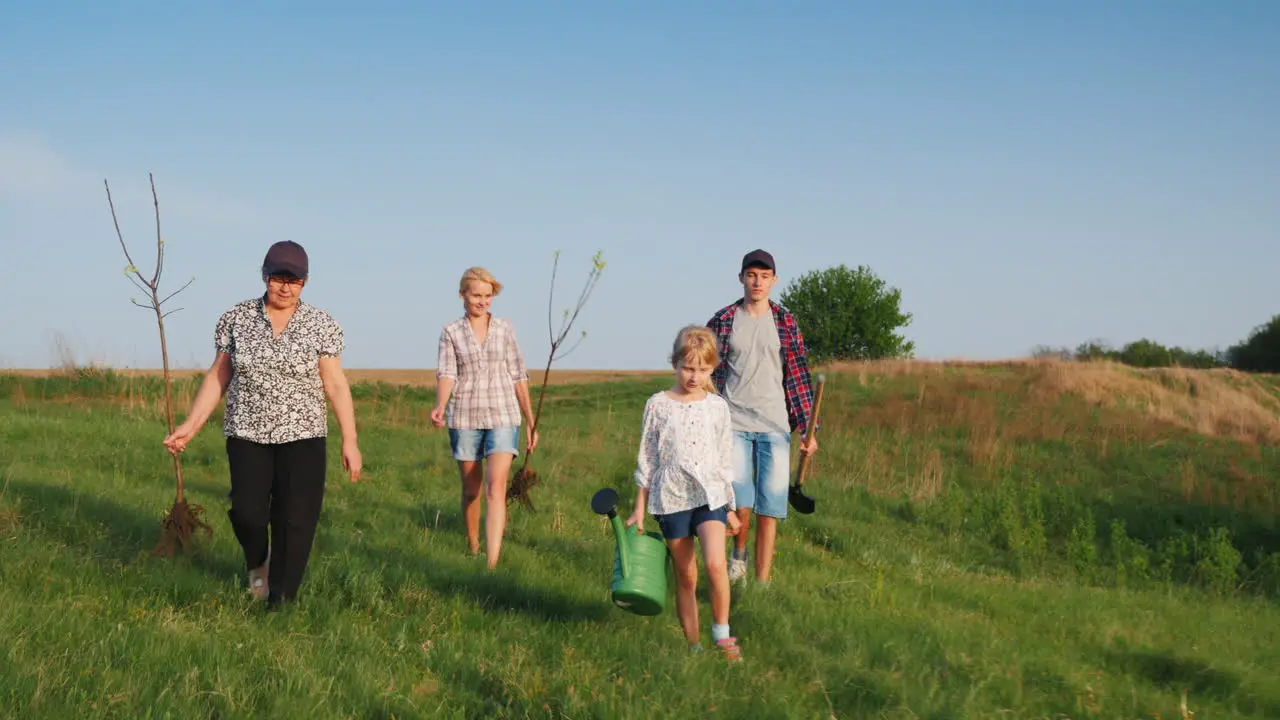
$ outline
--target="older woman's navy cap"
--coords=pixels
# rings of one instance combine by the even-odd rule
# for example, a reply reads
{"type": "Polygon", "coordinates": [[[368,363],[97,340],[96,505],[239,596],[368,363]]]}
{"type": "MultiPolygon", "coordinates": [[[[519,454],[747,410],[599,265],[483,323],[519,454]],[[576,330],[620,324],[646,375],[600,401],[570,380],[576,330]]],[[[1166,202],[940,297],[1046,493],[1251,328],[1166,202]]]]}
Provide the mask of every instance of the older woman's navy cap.
{"type": "Polygon", "coordinates": [[[263,272],[268,275],[289,274],[299,278],[308,278],[309,265],[307,253],[301,245],[291,240],[276,242],[270,247],[263,262],[263,272]]]}

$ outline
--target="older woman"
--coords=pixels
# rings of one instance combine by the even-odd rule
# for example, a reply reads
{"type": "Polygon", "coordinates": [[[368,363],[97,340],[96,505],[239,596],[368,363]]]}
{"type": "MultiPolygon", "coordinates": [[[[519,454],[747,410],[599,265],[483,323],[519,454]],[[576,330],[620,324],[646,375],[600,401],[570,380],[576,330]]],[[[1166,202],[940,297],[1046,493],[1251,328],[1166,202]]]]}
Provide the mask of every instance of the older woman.
{"type": "Polygon", "coordinates": [[[502,286],[485,268],[473,267],[465,271],[458,287],[465,315],[443,327],[438,346],[437,375],[437,401],[430,418],[436,428],[448,425],[452,455],[458,463],[462,488],[462,506],[470,552],[479,553],[480,490],[483,484],[486,492],[486,554],[490,570],[498,564],[506,521],[506,494],[509,471],[518,451],[521,414],[526,422],[526,451],[534,451],[539,437],[533,425],[527,374],[512,324],[490,313],[491,300],[501,292],[502,286]]]}
{"type": "Polygon", "coordinates": [[[292,241],[281,241],[270,246],[261,268],[265,294],[236,304],[219,318],[214,331],[215,359],[196,396],[186,420],[163,440],[170,453],[182,453],[226,394],[226,409],[223,429],[230,470],[230,521],[245,556],[250,594],[273,607],[295,600],[308,562],[323,500],[326,472],[327,396],[342,432],[341,458],[352,483],[359,480],[363,461],[358,446],[352,397],[339,359],[345,345],[342,327],[325,311],[301,301],[300,294],[309,277],[309,260],[303,247],[292,241]]]}

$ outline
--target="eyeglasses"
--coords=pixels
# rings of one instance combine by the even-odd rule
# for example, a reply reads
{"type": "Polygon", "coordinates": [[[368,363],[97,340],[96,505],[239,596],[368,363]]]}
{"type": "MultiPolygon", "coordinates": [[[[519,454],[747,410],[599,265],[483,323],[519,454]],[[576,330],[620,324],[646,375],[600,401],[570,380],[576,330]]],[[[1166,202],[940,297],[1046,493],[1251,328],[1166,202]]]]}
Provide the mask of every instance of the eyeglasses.
{"type": "Polygon", "coordinates": [[[305,284],[305,279],[292,276],[282,275],[278,275],[274,276],[269,276],[269,283],[280,286],[286,285],[290,286],[299,287],[299,288],[305,284]]]}

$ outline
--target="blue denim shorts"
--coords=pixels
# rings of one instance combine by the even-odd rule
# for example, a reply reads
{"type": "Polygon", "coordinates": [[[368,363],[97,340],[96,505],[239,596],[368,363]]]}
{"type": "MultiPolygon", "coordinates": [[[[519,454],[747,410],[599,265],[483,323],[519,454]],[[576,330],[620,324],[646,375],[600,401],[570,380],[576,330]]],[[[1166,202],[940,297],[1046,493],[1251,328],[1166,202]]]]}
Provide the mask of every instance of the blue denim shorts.
{"type": "Polygon", "coordinates": [[[509,453],[519,456],[519,426],[488,429],[449,429],[451,451],[455,460],[464,461],[477,461],[496,453],[509,453]]]}
{"type": "Polygon", "coordinates": [[[751,508],[755,514],[783,519],[787,517],[790,480],[790,461],[791,437],[784,433],[735,432],[733,433],[732,470],[736,506],[740,508],[751,508]]]}
{"type": "Polygon", "coordinates": [[[711,521],[718,521],[727,524],[727,506],[723,506],[714,510],[709,509],[706,504],[694,509],[662,515],[655,516],[665,539],[671,539],[686,538],[694,535],[698,526],[704,522],[711,521]]]}

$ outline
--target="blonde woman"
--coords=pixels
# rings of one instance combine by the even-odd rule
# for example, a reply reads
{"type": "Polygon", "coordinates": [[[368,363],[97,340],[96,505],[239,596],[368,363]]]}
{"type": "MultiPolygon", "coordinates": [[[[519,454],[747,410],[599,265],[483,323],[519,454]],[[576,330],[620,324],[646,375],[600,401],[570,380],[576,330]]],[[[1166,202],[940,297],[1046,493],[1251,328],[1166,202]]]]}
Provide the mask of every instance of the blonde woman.
{"type": "Polygon", "coordinates": [[[521,417],[524,421],[526,452],[533,452],[539,439],[533,424],[527,373],[513,327],[507,320],[493,316],[489,308],[504,286],[481,266],[465,270],[458,287],[464,314],[444,327],[439,338],[437,368],[437,400],[430,417],[435,428],[448,427],[452,455],[458,464],[462,488],[461,505],[470,553],[479,554],[480,493],[483,486],[487,508],[485,520],[485,547],[488,567],[493,570],[499,560],[506,521],[506,493],[511,464],[519,453],[521,417]]]}

